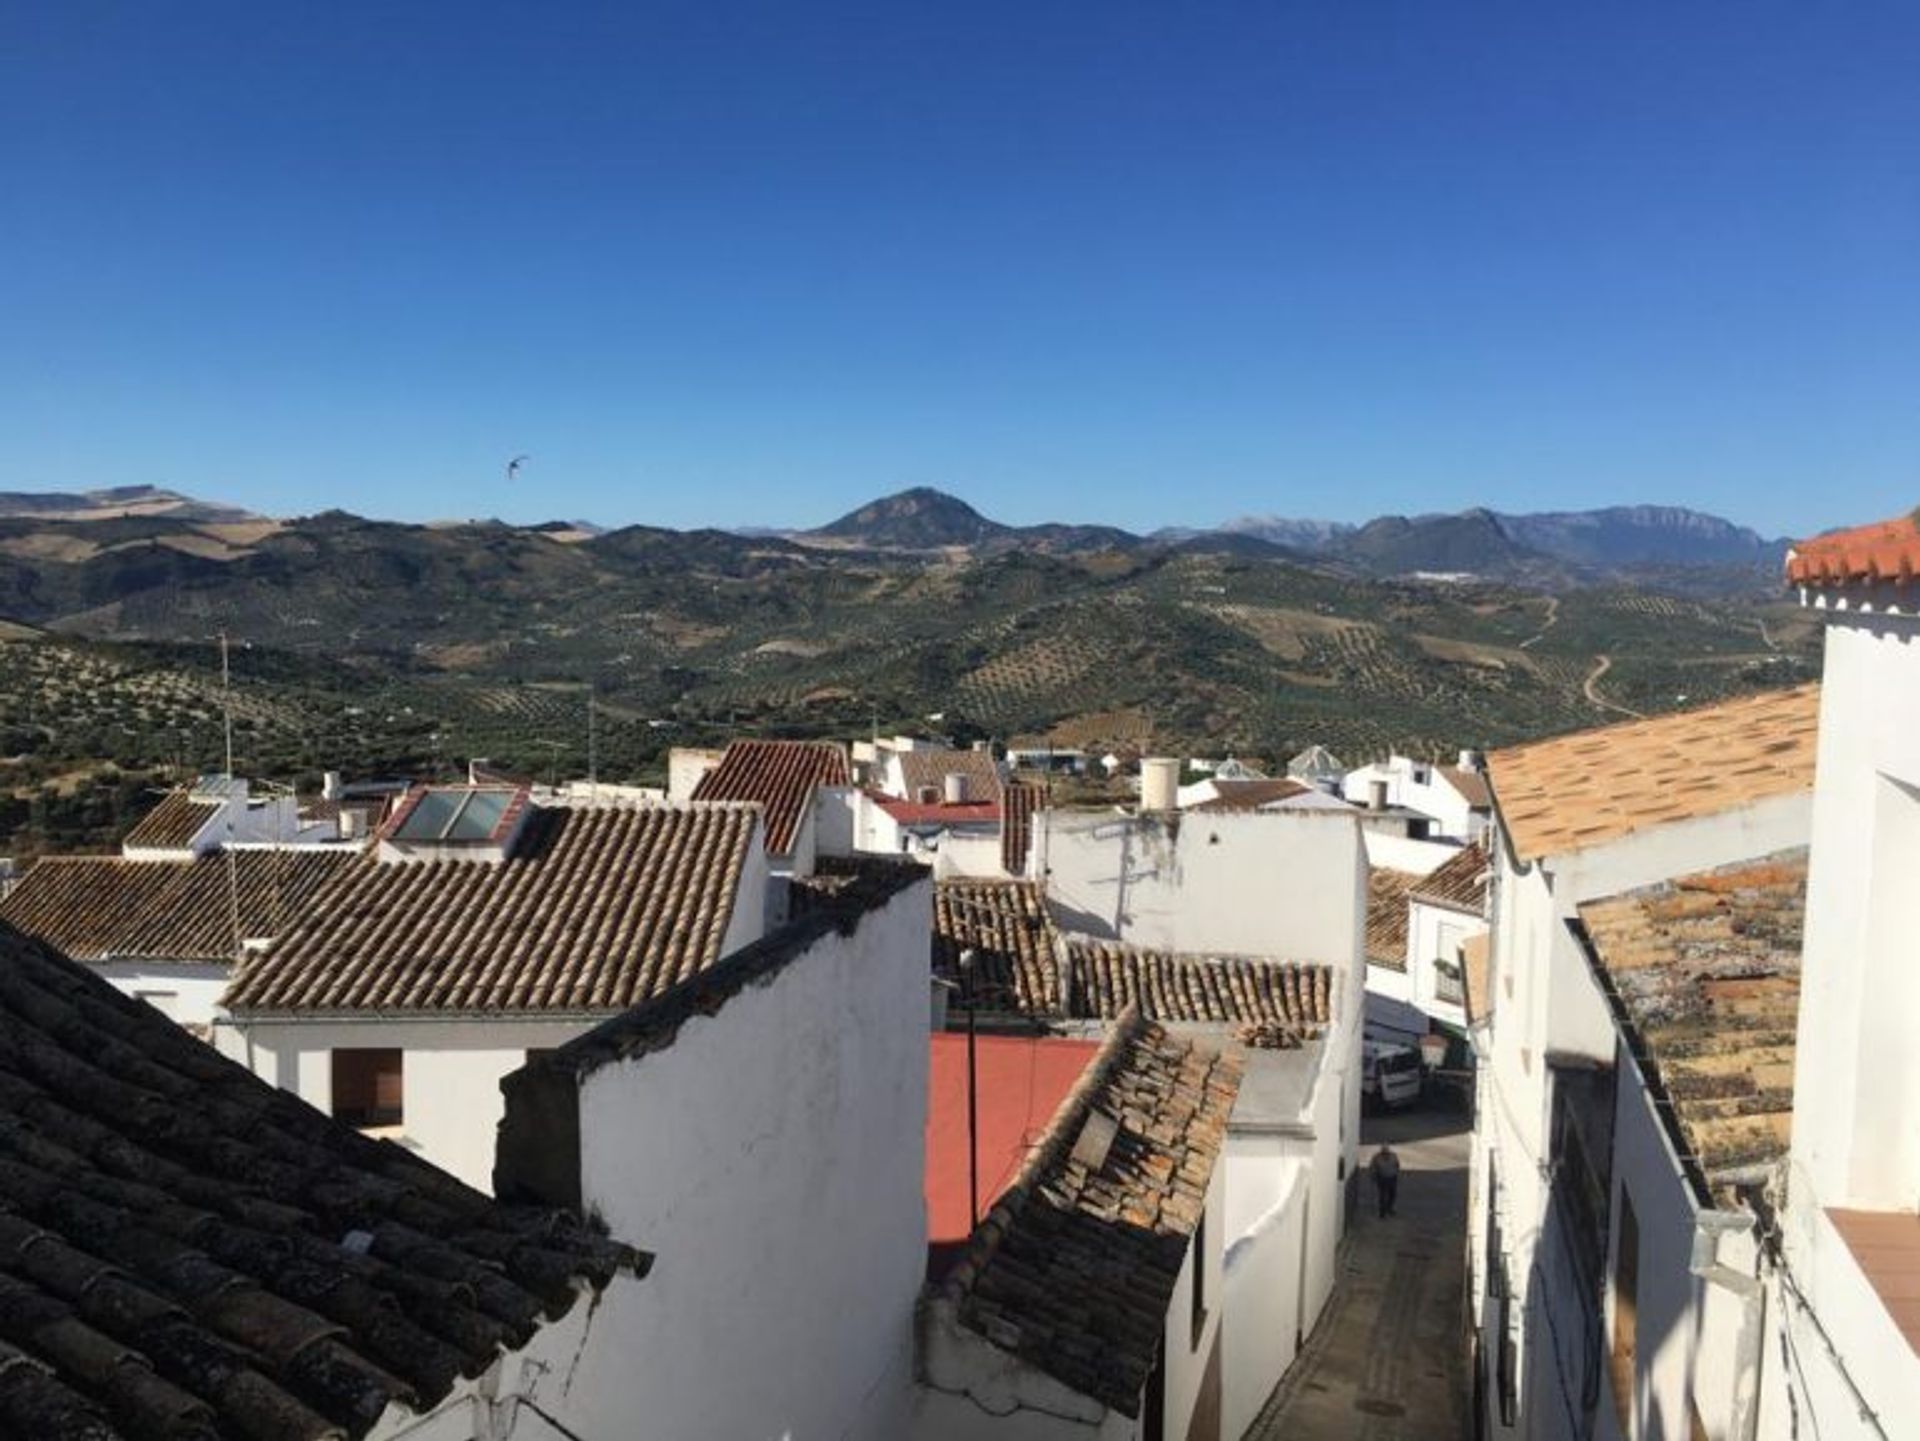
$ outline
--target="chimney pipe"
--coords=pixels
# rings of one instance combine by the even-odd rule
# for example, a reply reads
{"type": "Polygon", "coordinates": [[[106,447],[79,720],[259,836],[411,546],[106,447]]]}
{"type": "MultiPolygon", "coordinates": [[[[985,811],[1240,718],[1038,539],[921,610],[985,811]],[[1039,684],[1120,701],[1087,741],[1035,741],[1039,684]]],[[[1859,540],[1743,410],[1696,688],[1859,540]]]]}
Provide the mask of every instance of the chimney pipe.
{"type": "Polygon", "coordinates": [[[1384,811],[1387,807],[1388,782],[1382,779],[1374,779],[1369,782],[1368,809],[1374,811],[1384,811]]]}
{"type": "Polygon", "coordinates": [[[1151,757],[1141,761],[1141,808],[1143,812],[1173,812],[1178,806],[1179,759],[1170,757],[1151,757]]]}
{"type": "Polygon", "coordinates": [[[958,805],[967,803],[969,796],[968,775],[958,772],[951,772],[944,775],[944,802],[949,805],[958,805]]]}

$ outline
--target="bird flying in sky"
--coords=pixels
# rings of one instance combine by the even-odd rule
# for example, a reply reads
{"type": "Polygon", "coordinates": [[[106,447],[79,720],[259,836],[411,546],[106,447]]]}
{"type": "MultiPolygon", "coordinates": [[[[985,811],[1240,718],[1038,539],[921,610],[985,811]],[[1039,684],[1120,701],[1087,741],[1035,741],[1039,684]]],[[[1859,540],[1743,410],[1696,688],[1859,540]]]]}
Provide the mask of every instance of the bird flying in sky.
{"type": "Polygon", "coordinates": [[[512,457],[506,467],[506,478],[511,481],[516,479],[523,463],[531,457],[523,454],[512,457]]]}

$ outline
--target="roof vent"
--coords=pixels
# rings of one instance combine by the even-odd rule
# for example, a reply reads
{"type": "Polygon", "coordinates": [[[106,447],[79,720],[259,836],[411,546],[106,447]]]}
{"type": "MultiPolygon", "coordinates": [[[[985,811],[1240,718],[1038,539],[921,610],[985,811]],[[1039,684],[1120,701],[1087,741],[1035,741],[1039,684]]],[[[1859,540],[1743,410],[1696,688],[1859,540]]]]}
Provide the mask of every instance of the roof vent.
{"type": "Polygon", "coordinates": [[[967,803],[969,799],[968,775],[958,772],[945,774],[943,782],[943,798],[947,805],[959,805],[967,803]]]}

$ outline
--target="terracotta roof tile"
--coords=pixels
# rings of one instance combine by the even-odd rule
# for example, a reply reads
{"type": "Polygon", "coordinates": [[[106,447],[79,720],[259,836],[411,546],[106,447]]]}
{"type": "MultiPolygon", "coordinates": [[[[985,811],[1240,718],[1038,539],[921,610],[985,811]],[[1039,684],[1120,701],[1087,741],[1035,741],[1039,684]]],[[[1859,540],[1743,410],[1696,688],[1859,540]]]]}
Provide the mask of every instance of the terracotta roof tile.
{"type": "Polygon", "coordinates": [[[125,848],[155,850],[184,850],[199,832],[219,814],[221,803],[194,801],[186,791],[176,791],[166,796],[133,827],[122,840],[125,848]]]}
{"type": "Polygon", "coordinates": [[[1603,843],[1657,824],[1706,816],[1812,788],[1820,687],[1807,684],[1653,718],[1625,722],[1491,753],[1489,770],[1501,820],[1517,857],[1526,860],[1603,843]]]}
{"type": "Polygon", "coordinates": [[[835,743],[767,740],[737,740],[730,743],[719,765],[701,777],[691,797],[697,801],[753,802],[762,806],[766,815],[766,850],[772,856],[788,856],[797,841],[802,821],[817,785],[841,786],[851,784],[851,772],[846,750],[835,743]]]}
{"type": "Polygon", "coordinates": [[[1005,787],[1003,802],[1002,843],[1002,867],[1010,876],[1026,875],[1031,844],[1034,813],[1044,807],[1045,792],[1040,786],[1024,783],[1011,783],[1005,787]]]}
{"type": "Polygon", "coordinates": [[[92,1438],[309,1438],[365,1435],[393,1402],[424,1411],[576,1302],[577,1281],[597,1289],[640,1260],[563,1211],[498,1204],[394,1145],[369,1139],[261,1080],[41,943],[0,927],[0,1434],[92,1438]]]}
{"type": "Polygon", "coordinates": [[[1409,893],[1411,899],[1483,916],[1491,872],[1491,862],[1485,849],[1477,843],[1462,848],[1457,854],[1427,875],[1416,880],[1409,893]]]}
{"type": "Polygon", "coordinates": [[[1641,1063],[1657,1093],[1669,1099],[1681,1136],[1680,1150],[1702,1190],[1714,1170],[1774,1160],[1786,1153],[1790,1126],[1807,861],[1805,850],[1697,875],[1580,906],[1579,913],[1616,1006],[1637,1036],[1641,1063]]]}
{"type": "Polygon", "coordinates": [[[1910,515],[1828,534],[1799,543],[1789,550],[1786,560],[1786,579],[1797,585],[1817,587],[1883,581],[1903,586],[1911,585],[1916,570],[1920,570],[1920,520],[1910,515]]]}
{"type": "Polygon", "coordinates": [[[1400,969],[1405,968],[1408,937],[1408,895],[1423,878],[1415,873],[1374,866],[1368,872],[1365,935],[1366,960],[1370,963],[1400,969]]]}
{"type": "Polygon", "coordinates": [[[898,751],[906,798],[914,800],[925,787],[943,792],[946,775],[956,773],[966,776],[969,800],[975,802],[999,802],[1004,787],[999,768],[990,753],[970,750],[928,750],[898,751]]]}
{"type": "Polygon", "coordinates": [[[314,895],[300,921],[271,947],[242,961],[225,1002],[236,1010],[452,1011],[623,1010],[706,968],[719,958],[758,818],[748,807],[698,805],[691,807],[532,807],[506,860],[361,861],[314,895]]]}
{"type": "Polygon", "coordinates": [[[874,796],[874,803],[897,823],[906,826],[935,825],[958,826],[999,826],[1003,819],[1001,806],[995,801],[968,802],[949,804],[942,802],[920,802],[889,796],[874,796]]]}
{"type": "Polygon", "coordinates": [[[108,856],[41,859],[0,904],[1,919],[77,958],[90,961],[124,958],[183,961],[232,961],[236,955],[235,912],[237,907],[240,941],[277,937],[301,915],[310,898],[325,884],[362,861],[360,853],[347,847],[219,851],[188,861],[131,861],[108,856]]]}
{"type": "Polygon", "coordinates": [[[1237,1061],[1184,1041],[1129,1011],[1068,1097],[1011,1187],[1002,1193],[938,1293],[963,1323],[995,1345],[1129,1417],[1138,1417],[1180,1271],[1199,1222],[1239,1085],[1237,1061]],[[1082,1146],[1082,1134],[1092,1117],[1113,1133],[1105,1146],[1082,1146]]]}
{"type": "Polygon", "coordinates": [[[1218,954],[1164,952],[1060,932],[1051,918],[1038,885],[1025,882],[950,881],[935,885],[933,962],[935,974],[958,980],[960,953],[970,947],[976,955],[973,982],[982,1009],[1070,1020],[1113,1019],[1136,1004],[1150,1020],[1250,1027],[1249,1042],[1272,1047],[1294,1045],[1317,1034],[1331,1020],[1332,974],[1327,966],[1218,954]]]}
{"type": "Polygon", "coordinates": [[[1136,1005],[1150,1020],[1226,1024],[1240,1028],[1242,1039],[1270,1048],[1290,1048],[1318,1035],[1332,1019],[1332,979],[1330,967],[1210,953],[1174,953],[1073,936],[1065,942],[1072,975],[1071,1009],[1082,1016],[1107,1018],[1136,1005]]]}

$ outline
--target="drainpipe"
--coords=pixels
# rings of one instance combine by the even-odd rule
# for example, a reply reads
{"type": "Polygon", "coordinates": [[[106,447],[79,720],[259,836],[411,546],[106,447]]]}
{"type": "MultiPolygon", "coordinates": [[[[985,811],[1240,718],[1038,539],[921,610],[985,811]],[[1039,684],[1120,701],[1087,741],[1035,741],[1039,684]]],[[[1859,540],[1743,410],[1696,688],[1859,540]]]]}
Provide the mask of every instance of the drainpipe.
{"type": "MultiPolygon", "coordinates": [[[[1721,1237],[1754,1231],[1758,1223],[1754,1214],[1746,1210],[1703,1209],[1697,1212],[1689,1269],[1691,1274],[1740,1298],[1741,1320],[1735,1350],[1732,1410],[1728,1435],[1736,1441],[1754,1441],[1757,1431],[1766,1299],[1761,1279],[1721,1262],[1718,1252],[1721,1237]]],[[[1764,1185],[1771,1175],[1768,1167],[1759,1167],[1716,1174],[1713,1180],[1738,1185],[1764,1185]]]]}

